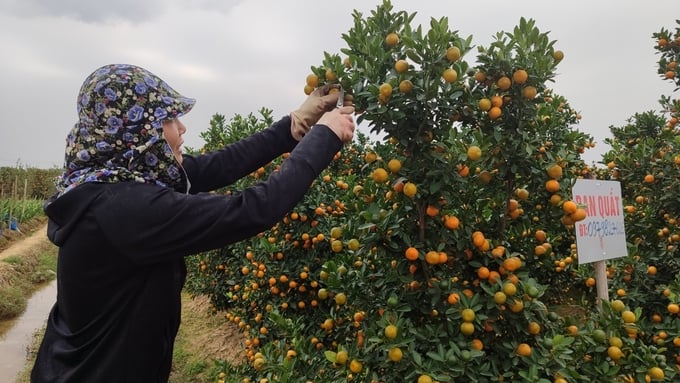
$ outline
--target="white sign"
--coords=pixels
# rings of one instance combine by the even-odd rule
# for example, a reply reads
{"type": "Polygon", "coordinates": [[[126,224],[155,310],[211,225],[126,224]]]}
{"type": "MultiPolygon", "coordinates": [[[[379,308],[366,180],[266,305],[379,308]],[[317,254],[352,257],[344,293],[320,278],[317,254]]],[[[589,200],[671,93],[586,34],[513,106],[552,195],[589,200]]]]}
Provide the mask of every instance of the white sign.
{"type": "Polygon", "coordinates": [[[587,211],[587,217],[583,220],[575,223],[576,238],[579,265],[587,263],[626,256],[627,252],[623,210],[620,183],[616,181],[610,181],[579,179],[575,182],[572,191],[573,201],[587,211]]]}

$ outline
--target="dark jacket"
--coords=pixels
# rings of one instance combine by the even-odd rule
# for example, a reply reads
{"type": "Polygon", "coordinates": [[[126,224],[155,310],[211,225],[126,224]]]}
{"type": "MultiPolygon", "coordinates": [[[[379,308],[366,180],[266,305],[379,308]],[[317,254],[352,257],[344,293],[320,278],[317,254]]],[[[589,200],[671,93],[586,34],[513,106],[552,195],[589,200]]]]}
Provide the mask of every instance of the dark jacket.
{"type": "Polygon", "coordinates": [[[171,368],[173,344],[180,322],[180,295],[186,272],[183,257],[227,245],[252,236],[271,227],[300,201],[313,181],[330,162],[343,144],[327,126],[317,125],[296,145],[290,134],[290,118],[284,118],[269,128],[211,154],[184,157],[183,166],[191,183],[190,195],[151,184],[132,182],[83,184],[48,204],[45,211],[49,218],[48,237],[59,247],[57,301],[49,316],[46,330],[31,377],[31,382],[98,382],[167,382],[171,368]],[[226,186],[290,150],[291,154],[266,181],[230,196],[202,193],[226,186]]]}

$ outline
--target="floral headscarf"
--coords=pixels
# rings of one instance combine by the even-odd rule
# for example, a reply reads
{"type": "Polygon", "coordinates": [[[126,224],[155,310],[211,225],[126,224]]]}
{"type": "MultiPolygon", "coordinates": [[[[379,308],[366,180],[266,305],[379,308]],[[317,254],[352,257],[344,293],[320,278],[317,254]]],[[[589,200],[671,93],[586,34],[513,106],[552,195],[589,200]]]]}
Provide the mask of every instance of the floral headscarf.
{"type": "Polygon", "coordinates": [[[187,183],[184,173],[172,154],[172,150],[163,137],[162,122],[186,114],[195,105],[195,100],[182,96],[154,74],[140,67],[124,64],[112,64],[101,67],[88,76],[81,87],[77,100],[78,121],[68,135],[65,156],[65,171],[57,183],[58,194],[62,195],[81,183],[94,182],[114,183],[124,181],[134,181],[155,184],[180,190],[186,189],[187,183]]]}

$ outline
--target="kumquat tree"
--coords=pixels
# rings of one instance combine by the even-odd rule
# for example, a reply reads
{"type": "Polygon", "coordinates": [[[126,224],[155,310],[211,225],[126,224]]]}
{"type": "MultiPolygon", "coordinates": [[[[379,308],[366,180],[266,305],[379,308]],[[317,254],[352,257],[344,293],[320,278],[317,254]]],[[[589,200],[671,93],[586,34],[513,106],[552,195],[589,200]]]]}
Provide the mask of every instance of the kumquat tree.
{"type": "MultiPolygon", "coordinates": [[[[675,123],[664,125],[662,116],[640,118],[614,133],[613,149],[605,157],[614,164],[601,172],[586,165],[579,156],[593,144],[591,136],[575,129],[580,117],[565,98],[549,88],[564,54],[534,20],[521,19],[512,32],[498,32],[490,46],[473,47],[472,39],[452,31],[447,18],[431,19],[428,30],[412,24],[415,14],[396,10],[386,0],[366,17],[355,10],[353,27],[342,36],[348,47],[335,54],[327,52],[305,80],[305,93],[327,83],[340,84],[348,101],[356,106],[357,119],[379,137],[375,142],[362,135],[341,151],[298,206],[274,227],[255,238],[218,251],[199,255],[190,264],[189,290],[211,296],[215,310],[242,328],[247,364],[224,366],[219,382],[604,382],[672,381],[678,378],[680,339],[678,316],[677,197],[678,156],[675,123]],[[571,199],[571,187],[577,178],[596,177],[622,180],[630,225],[630,255],[611,262],[609,283],[612,293],[625,292],[597,306],[591,267],[579,264],[573,224],[586,217],[586,210],[571,199]],[[641,174],[652,169],[656,181],[648,183],[641,174]],[[653,274],[646,265],[658,266],[653,274]]],[[[229,141],[229,133],[271,123],[271,113],[265,110],[260,115],[212,124],[209,142],[217,146],[229,141]]],[[[675,68],[679,36],[663,30],[658,40],[664,68],[675,68]]],[[[254,173],[226,194],[275,172],[285,156],[254,173]]],[[[668,113],[677,119],[678,101],[665,100],[668,113]]]]}

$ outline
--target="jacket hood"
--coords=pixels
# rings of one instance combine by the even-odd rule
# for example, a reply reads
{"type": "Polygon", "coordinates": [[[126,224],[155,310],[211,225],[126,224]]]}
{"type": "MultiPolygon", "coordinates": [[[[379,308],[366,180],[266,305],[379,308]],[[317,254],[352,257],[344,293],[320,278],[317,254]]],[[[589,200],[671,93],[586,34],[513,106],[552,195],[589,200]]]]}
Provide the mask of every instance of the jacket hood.
{"type": "Polygon", "coordinates": [[[105,188],[97,187],[90,187],[90,185],[84,185],[76,189],[57,198],[57,194],[47,201],[44,206],[44,211],[49,219],[48,223],[47,234],[48,238],[57,246],[62,246],[70,234],[81,221],[93,202],[104,192],[105,188]]]}

